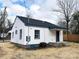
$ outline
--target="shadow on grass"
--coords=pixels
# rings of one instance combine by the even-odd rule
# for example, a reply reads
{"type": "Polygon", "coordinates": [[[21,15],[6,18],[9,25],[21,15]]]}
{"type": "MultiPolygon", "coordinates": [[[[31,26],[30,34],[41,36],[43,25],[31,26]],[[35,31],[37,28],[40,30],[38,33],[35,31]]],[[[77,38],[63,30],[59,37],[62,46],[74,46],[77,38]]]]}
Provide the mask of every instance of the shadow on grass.
{"type": "Polygon", "coordinates": [[[32,48],[25,48],[28,50],[37,50],[44,49],[53,48],[51,49],[56,48],[60,48],[69,47],[69,45],[64,45],[66,46],[48,46],[44,47],[32,48]]]}
{"type": "Polygon", "coordinates": [[[56,48],[60,48],[69,47],[70,45],[65,44],[64,42],[62,45],[58,45],[56,46],[52,45],[48,45],[45,47],[39,47],[29,48],[19,45],[15,44],[13,45],[17,47],[17,49],[18,49],[31,50],[38,50],[42,49],[53,48],[51,49],[56,48]]]}

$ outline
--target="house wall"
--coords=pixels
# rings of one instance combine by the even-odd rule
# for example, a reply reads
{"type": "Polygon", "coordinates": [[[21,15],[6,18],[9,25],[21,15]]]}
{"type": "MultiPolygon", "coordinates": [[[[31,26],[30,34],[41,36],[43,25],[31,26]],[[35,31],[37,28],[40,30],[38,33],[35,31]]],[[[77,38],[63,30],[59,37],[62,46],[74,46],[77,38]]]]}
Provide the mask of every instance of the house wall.
{"type": "MultiPolygon", "coordinates": [[[[44,35],[44,29],[43,28],[35,27],[29,27],[29,35],[31,39],[31,41],[26,43],[29,44],[39,44],[40,42],[44,42],[44,38],[45,40],[44,35]],[[34,34],[35,36],[34,31],[36,30],[40,30],[40,39],[34,39],[34,34]]],[[[28,35],[28,26],[26,26],[26,31],[25,29],[26,35],[27,37],[28,35]]]]}
{"type": "MultiPolygon", "coordinates": [[[[42,42],[46,42],[47,43],[51,42],[55,43],[56,41],[56,30],[50,30],[47,28],[34,27],[30,26],[29,29],[29,35],[31,39],[29,43],[28,41],[27,44],[40,44],[42,42]],[[35,39],[34,36],[34,31],[36,30],[40,30],[40,39],[35,39]]],[[[63,38],[63,36],[62,32],[63,33],[62,29],[60,32],[60,42],[64,41],[63,40],[62,36],[63,38]]],[[[28,26],[26,26],[26,28],[25,33],[26,31],[26,36],[28,36],[28,26]]]]}
{"type": "Polygon", "coordinates": [[[60,42],[63,42],[63,30],[60,30],[60,42]]]}
{"type": "Polygon", "coordinates": [[[25,26],[23,22],[18,19],[20,18],[16,18],[17,20],[16,19],[13,27],[11,31],[11,42],[17,43],[20,44],[26,45],[25,36],[25,26]],[[20,29],[22,29],[22,39],[20,39],[20,29]],[[12,32],[14,32],[14,37],[12,37],[12,32]],[[17,34],[15,34],[15,32],[17,29],[17,34]]]}

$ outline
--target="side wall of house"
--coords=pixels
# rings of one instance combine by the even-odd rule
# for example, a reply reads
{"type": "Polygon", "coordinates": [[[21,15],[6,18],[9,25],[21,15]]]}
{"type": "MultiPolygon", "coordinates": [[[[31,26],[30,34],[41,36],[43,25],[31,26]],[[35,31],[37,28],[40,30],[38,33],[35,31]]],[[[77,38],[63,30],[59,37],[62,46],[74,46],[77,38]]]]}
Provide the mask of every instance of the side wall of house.
{"type": "Polygon", "coordinates": [[[26,45],[25,36],[25,27],[24,23],[20,20],[18,20],[20,19],[16,17],[16,19],[13,27],[11,31],[11,42],[21,44],[26,45]],[[22,39],[20,39],[20,29],[22,29],[22,39]],[[16,35],[16,31],[17,29],[17,33],[16,35]]]}

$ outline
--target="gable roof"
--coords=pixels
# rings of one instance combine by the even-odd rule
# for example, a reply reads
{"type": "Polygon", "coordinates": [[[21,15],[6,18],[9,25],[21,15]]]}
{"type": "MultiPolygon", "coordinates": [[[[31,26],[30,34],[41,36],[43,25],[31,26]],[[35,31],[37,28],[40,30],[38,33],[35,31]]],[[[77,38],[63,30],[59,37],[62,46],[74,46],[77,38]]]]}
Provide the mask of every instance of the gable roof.
{"type": "Polygon", "coordinates": [[[26,25],[24,26],[29,26],[42,27],[51,29],[55,29],[53,28],[58,29],[65,29],[54,24],[44,21],[34,19],[30,18],[23,17],[21,16],[16,16],[26,25]]]}

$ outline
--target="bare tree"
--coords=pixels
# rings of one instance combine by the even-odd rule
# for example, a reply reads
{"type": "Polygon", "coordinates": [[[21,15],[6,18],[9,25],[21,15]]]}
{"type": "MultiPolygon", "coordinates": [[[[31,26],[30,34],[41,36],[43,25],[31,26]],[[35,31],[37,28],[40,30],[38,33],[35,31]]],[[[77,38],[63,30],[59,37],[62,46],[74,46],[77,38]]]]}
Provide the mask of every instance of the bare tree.
{"type": "Polygon", "coordinates": [[[13,26],[13,25],[9,19],[6,21],[8,21],[7,25],[8,23],[7,27],[10,28],[13,26]]]}
{"type": "MultiPolygon", "coordinates": [[[[4,38],[5,36],[4,35],[6,28],[5,26],[6,24],[5,25],[6,21],[5,21],[7,18],[7,13],[6,8],[7,8],[6,6],[2,12],[1,10],[0,21],[0,27],[3,37],[4,38]]],[[[3,40],[4,43],[4,39],[3,40]]]]}
{"type": "Polygon", "coordinates": [[[72,16],[72,20],[70,22],[70,27],[71,33],[78,34],[79,34],[79,11],[75,11],[77,12],[74,12],[72,16]]]}
{"type": "Polygon", "coordinates": [[[62,21],[64,20],[60,21],[62,20],[58,21],[58,26],[65,27],[66,29],[66,21],[62,21]]]}
{"type": "Polygon", "coordinates": [[[2,20],[3,14],[1,10],[0,12],[0,33],[2,30],[2,25],[4,21],[3,22],[3,18],[2,20]]]}
{"type": "Polygon", "coordinates": [[[66,22],[67,32],[67,39],[68,37],[68,32],[69,28],[68,30],[69,26],[68,27],[69,23],[70,19],[71,21],[72,14],[75,8],[75,0],[57,0],[57,5],[58,3],[59,10],[54,10],[57,12],[61,13],[63,15],[66,22]]]}

